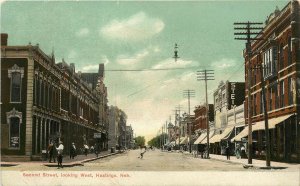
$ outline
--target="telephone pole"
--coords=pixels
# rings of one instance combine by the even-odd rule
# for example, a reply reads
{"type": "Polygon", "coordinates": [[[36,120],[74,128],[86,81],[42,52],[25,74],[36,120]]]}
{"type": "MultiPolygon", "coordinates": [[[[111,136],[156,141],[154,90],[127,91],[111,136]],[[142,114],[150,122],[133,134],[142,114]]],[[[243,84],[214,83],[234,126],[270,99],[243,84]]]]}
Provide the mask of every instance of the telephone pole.
{"type": "Polygon", "coordinates": [[[252,164],[252,149],[253,151],[252,144],[252,122],[251,113],[252,115],[251,98],[251,60],[252,56],[251,41],[258,40],[263,40],[260,38],[253,37],[253,35],[256,35],[261,34],[262,27],[257,27],[257,25],[261,25],[264,23],[258,22],[251,22],[247,21],[249,22],[238,22],[234,23],[234,25],[238,25],[240,27],[234,27],[235,30],[241,30],[245,32],[237,32],[233,34],[236,35],[240,35],[245,37],[239,37],[234,39],[239,40],[246,40],[246,51],[248,59],[246,64],[244,65],[247,66],[248,64],[247,79],[247,86],[248,108],[248,158],[248,164],[252,164]]]}
{"type": "Polygon", "coordinates": [[[191,97],[195,97],[195,90],[192,90],[188,89],[183,91],[183,95],[188,98],[188,121],[187,121],[189,132],[189,150],[191,154],[191,129],[190,114],[190,99],[191,97]]]}
{"type": "Polygon", "coordinates": [[[207,81],[210,80],[214,80],[214,70],[203,70],[201,71],[197,71],[197,80],[200,81],[205,81],[205,85],[206,99],[206,117],[207,133],[207,158],[209,158],[209,134],[210,130],[209,121],[209,106],[208,102],[207,85],[207,81]]]}
{"type": "Polygon", "coordinates": [[[180,123],[180,117],[181,105],[178,106],[174,108],[176,109],[172,111],[176,112],[175,113],[175,119],[174,117],[175,122],[174,120],[175,124],[174,122],[175,128],[174,126],[175,130],[175,148],[177,144],[177,136],[178,138],[177,133],[177,124],[178,122],[179,140],[179,144],[178,144],[180,147],[180,134],[181,136],[180,131],[181,130],[180,126],[181,128],[180,123]]]}

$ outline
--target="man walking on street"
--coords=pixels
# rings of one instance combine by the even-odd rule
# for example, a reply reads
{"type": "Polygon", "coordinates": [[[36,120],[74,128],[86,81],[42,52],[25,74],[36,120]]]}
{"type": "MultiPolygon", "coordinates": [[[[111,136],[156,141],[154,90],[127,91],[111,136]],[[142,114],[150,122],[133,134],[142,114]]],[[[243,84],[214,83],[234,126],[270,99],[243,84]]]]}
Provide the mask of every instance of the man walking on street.
{"type": "Polygon", "coordinates": [[[55,149],[57,149],[58,156],[57,154],[58,168],[61,168],[59,167],[63,168],[62,162],[63,156],[63,151],[64,147],[62,141],[59,142],[59,147],[55,149]]]}

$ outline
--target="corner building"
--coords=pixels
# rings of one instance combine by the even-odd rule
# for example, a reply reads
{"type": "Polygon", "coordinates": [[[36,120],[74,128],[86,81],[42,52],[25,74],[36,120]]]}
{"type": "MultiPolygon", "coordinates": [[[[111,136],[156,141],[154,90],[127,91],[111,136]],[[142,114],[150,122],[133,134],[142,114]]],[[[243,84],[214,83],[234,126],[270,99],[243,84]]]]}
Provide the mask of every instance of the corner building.
{"type": "Polygon", "coordinates": [[[94,89],[80,77],[80,73],[75,73],[75,68],[74,64],[68,65],[63,61],[57,64],[53,54],[48,56],[40,49],[38,45],[34,46],[30,44],[25,46],[7,46],[8,34],[1,34],[1,107],[1,157],[2,161],[27,161],[40,159],[42,154],[45,153],[48,145],[51,140],[57,143],[61,139],[65,147],[64,153],[68,154],[71,143],[75,142],[77,148],[81,148],[84,144],[93,145],[97,142],[102,146],[102,150],[107,148],[107,129],[108,123],[100,122],[98,118],[108,118],[106,117],[98,117],[106,114],[104,111],[107,106],[100,102],[107,99],[102,97],[108,95],[99,93],[99,83],[94,89]],[[94,133],[101,133],[101,138],[96,141],[94,138],[94,133]]]}

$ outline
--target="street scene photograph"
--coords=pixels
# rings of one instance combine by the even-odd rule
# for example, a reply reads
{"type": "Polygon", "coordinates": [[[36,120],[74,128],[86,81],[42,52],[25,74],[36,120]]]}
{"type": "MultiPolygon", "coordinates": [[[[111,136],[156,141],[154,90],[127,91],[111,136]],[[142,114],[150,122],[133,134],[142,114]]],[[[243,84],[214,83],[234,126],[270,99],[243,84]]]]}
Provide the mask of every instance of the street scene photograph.
{"type": "Polygon", "coordinates": [[[300,107],[300,0],[246,0],[144,1],[140,0],[120,1],[113,0],[105,1],[64,0],[28,1],[0,0],[1,11],[0,116],[1,155],[0,182],[3,186],[31,186],[35,185],[58,186],[112,185],[137,186],[229,186],[300,186],[300,107]]]}

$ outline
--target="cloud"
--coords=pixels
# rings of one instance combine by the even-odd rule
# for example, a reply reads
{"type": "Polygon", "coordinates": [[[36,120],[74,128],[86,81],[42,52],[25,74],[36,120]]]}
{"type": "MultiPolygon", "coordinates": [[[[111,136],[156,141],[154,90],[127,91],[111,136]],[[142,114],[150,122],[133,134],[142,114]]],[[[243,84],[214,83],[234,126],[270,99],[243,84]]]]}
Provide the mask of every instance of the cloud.
{"type": "Polygon", "coordinates": [[[84,37],[90,34],[88,33],[90,32],[88,28],[84,28],[80,29],[80,30],[76,32],[76,36],[80,37],[84,37]]]}
{"type": "Polygon", "coordinates": [[[97,64],[95,65],[87,65],[81,68],[81,71],[84,72],[97,72],[99,67],[99,65],[97,64]]]}
{"type": "Polygon", "coordinates": [[[211,64],[212,67],[220,68],[222,69],[232,67],[236,65],[236,61],[232,59],[228,59],[224,58],[218,61],[216,61],[211,64]]]}
{"type": "Polygon", "coordinates": [[[163,30],[165,25],[163,21],[161,20],[156,18],[152,18],[148,16],[143,12],[140,12],[126,19],[120,20],[117,19],[113,20],[109,23],[100,29],[100,35],[107,38],[120,40],[127,41],[138,41],[146,39],[151,37],[159,33],[163,30]]]}
{"type": "Polygon", "coordinates": [[[118,56],[117,63],[121,64],[122,65],[129,65],[131,66],[136,64],[140,62],[144,59],[149,55],[149,51],[146,50],[142,50],[144,51],[141,51],[137,53],[132,56],[126,55],[122,55],[118,56]]]}
{"type": "Polygon", "coordinates": [[[102,55],[102,62],[104,65],[105,66],[109,64],[110,62],[110,61],[107,57],[106,55],[102,55]]]}
{"type": "Polygon", "coordinates": [[[175,60],[171,58],[167,58],[169,59],[166,59],[153,66],[153,69],[170,68],[181,68],[186,67],[193,63],[193,61],[182,60],[180,59],[176,62],[173,61],[175,60]]]}
{"type": "Polygon", "coordinates": [[[146,58],[146,57],[150,56],[150,54],[156,53],[160,52],[160,48],[157,46],[150,46],[146,48],[140,51],[139,51],[132,55],[124,54],[118,56],[116,60],[117,63],[123,65],[131,66],[139,63],[145,60],[146,58]]]}

